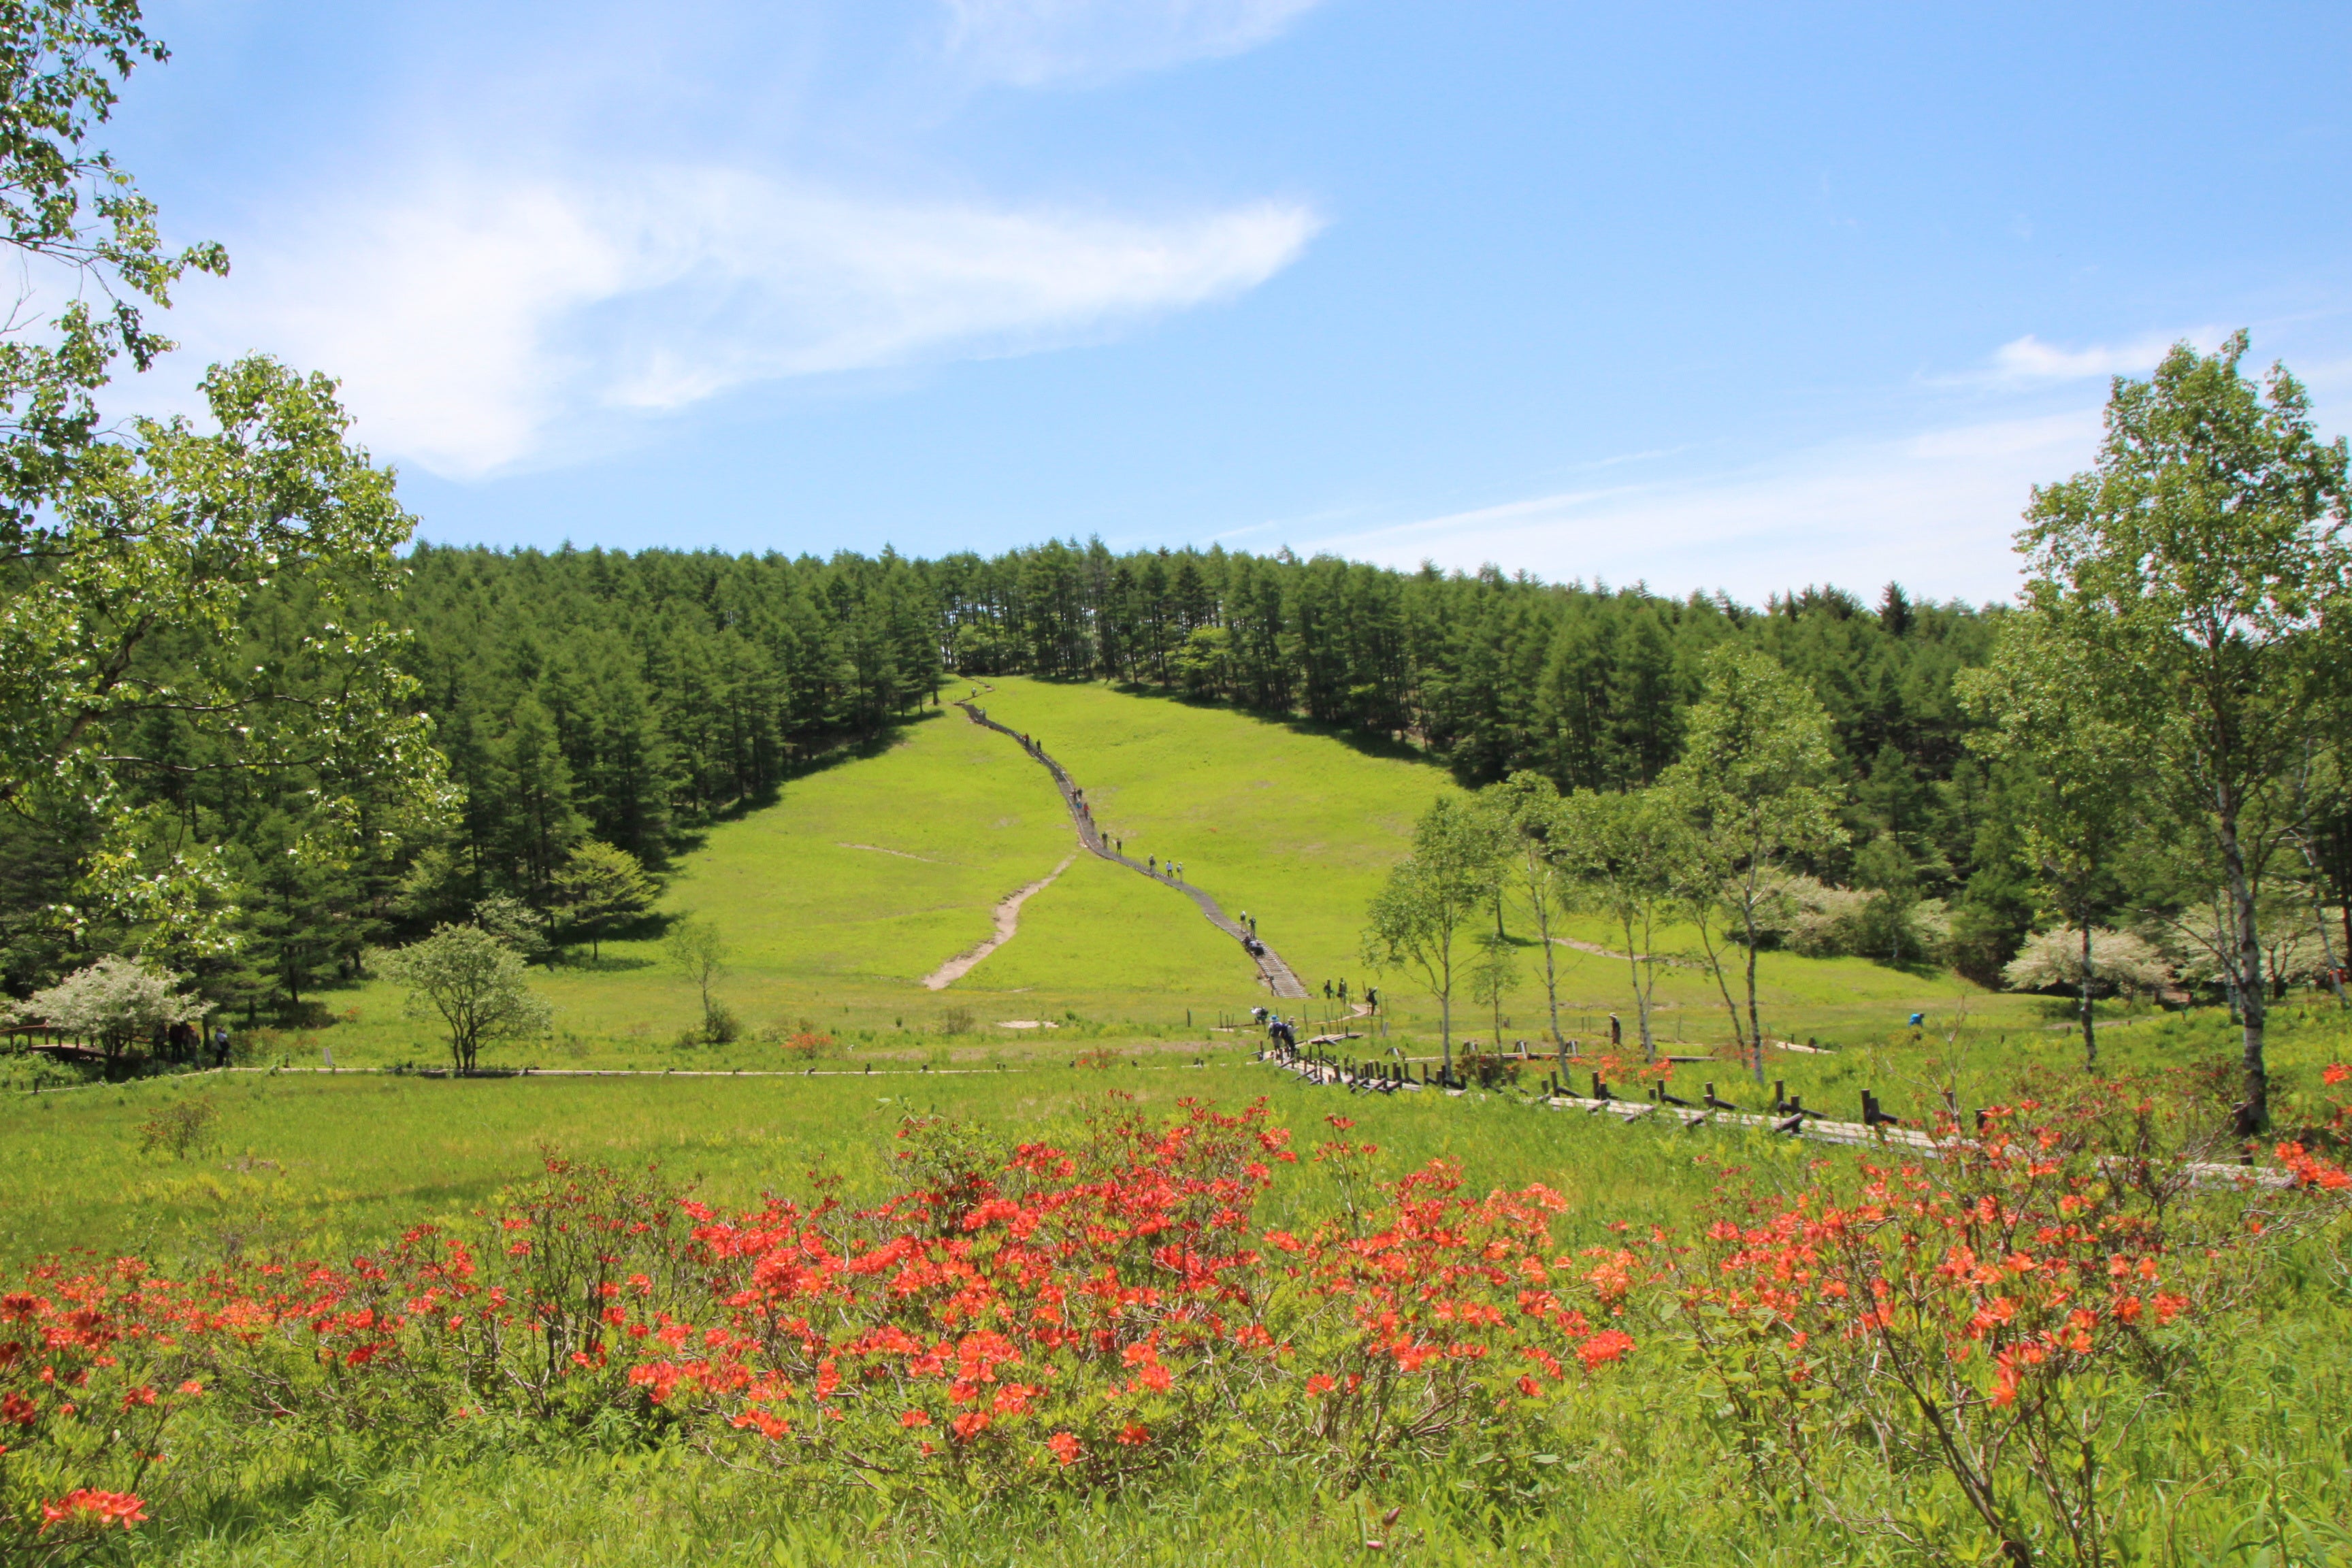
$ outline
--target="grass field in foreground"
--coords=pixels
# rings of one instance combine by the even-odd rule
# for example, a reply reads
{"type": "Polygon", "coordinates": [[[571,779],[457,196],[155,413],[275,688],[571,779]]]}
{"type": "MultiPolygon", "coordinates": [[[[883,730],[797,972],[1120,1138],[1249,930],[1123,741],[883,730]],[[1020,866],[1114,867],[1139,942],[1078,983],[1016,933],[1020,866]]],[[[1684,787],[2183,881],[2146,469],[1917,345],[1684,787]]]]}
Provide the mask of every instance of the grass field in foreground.
{"type": "MultiPolygon", "coordinates": [[[[813,1170],[841,1178],[850,1199],[878,1198],[892,1177],[893,1133],[905,1115],[938,1111],[1048,1141],[1078,1136],[1086,1115],[1115,1093],[1160,1113],[1190,1096],[1234,1107],[1266,1095],[1305,1139],[1332,1112],[1351,1115],[1405,1167],[1441,1154],[1474,1163],[1483,1180],[1564,1183],[1583,1209],[1601,1217],[1652,1218],[1673,1183],[1662,1155],[1576,1119],[1538,1116],[1507,1096],[1411,1095],[1379,1100],[1327,1095],[1230,1057],[1214,1064],[1052,1068],[965,1075],[907,1073],[778,1079],[676,1078],[438,1080],[354,1075],[242,1074],[14,1098],[0,1105],[0,1206],[10,1217],[0,1257],[12,1264],[72,1245],[175,1258],[204,1254],[232,1235],[248,1245],[302,1242],[331,1252],[384,1240],[415,1219],[468,1210],[534,1168],[542,1146],[618,1167],[654,1163],[716,1205],[753,1205],[763,1189],[803,1190],[813,1170]],[[140,1153],[139,1126],[162,1102],[205,1095],[220,1110],[217,1147],[191,1161],[140,1153]]],[[[1285,1194],[1318,1202],[1327,1196],[1318,1172],[1302,1167],[1285,1194]]]]}
{"type": "MultiPolygon", "coordinates": [[[[840,1177],[850,1198],[877,1196],[888,1183],[891,1135],[903,1115],[936,1111],[1045,1140],[1074,1137],[1087,1111],[1115,1092],[1160,1110],[1189,1096],[1235,1107],[1263,1095],[1304,1140],[1331,1113],[1355,1117],[1398,1172],[1435,1155],[1457,1158],[1478,1184],[1540,1180],[1570,1194],[1591,1223],[1672,1217],[1696,1189],[1694,1156],[1746,1141],[1652,1131],[1530,1108],[1518,1094],[1359,1096],[1306,1087],[1232,1047],[1165,1044],[1075,1068],[1037,1044],[997,1071],[929,1072],[888,1058],[873,1075],[834,1062],[821,1076],[441,1079],[242,1071],[0,1098],[0,1264],[73,1246],[179,1257],[219,1247],[225,1237],[335,1248],[379,1242],[418,1217],[471,1207],[534,1168],[541,1146],[617,1166],[656,1162],[718,1204],[751,1204],[764,1188],[798,1188],[813,1169],[840,1177]],[[141,1152],[140,1127],[160,1106],[197,1095],[219,1109],[215,1145],[191,1161],[141,1152]]],[[[1941,1082],[1958,1080],[1966,1104],[2005,1090],[2021,1068],[2078,1071],[2079,1045],[2068,1037],[1970,1031],[1956,1046],[1937,1036],[1817,1056],[1776,1055],[1770,1071],[1811,1105],[1851,1118],[1867,1087],[1897,1115],[1927,1112],[1941,1082]]],[[[2225,1016],[2213,1010],[2108,1030],[2104,1053],[2118,1068],[2228,1064],[2236,1040],[2225,1016]]],[[[2352,1049],[2331,1009],[2281,1011],[2272,1047],[2284,1120],[2324,1065],[2352,1049]]],[[[1732,1064],[1687,1064],[1669,1082],[1687,1100],[1710,1078],[1737,1102],[1755,1101],[1732,1064]]],[[[1320,1202],[1319,1177],[1301,1170],[1283,1191],[1320,1202]]]]}
{"type": "MultiPolygon", "coordinates": [[[[1576,1388],[1542,1454],[1475,1452],[1371,1479],[1352,1495],[1309,1469],[1255,1464],[1176,1477],[1144,1497],[939,1498],[929,1511],[893,1513],[845,1492],[816,1498],[678,1445],[495,1424],[428,1435],[312,1432],[295,1421],[185,1430],[173,1446],[202,1458],[153,1468],[142,1484],[157,1521],[113,1547],[118,1561],[245,1568],[298,1564],[730,1563],[1333,1564],[1379,1560],[1465,1565],[1503,1561],[1654,1563],[1684,1568],[1921,1561],[1887,1535],[1838,1528],[1822,1510],[1771,1507],[1726,1446],[1704,1389],[1666,1356],[1576,1388]]],[[[534,1167],[542,1146],[617,1166],[653,1161],[718,1205],[749,1204],[764,1188],[805,1194],[812,1169],[837,1177],[853,1202],[888,1189],[893,1129],[908,1111],[940,1110],[1034,1139],[1069,1141],[1113,1091],[1163,1113],[1186,1095],[1237,1105],[1263,1094],[1307,1147],[1334,1113],[1355,1119],[1349,1138],[1379,1142],[1384,1176],[1442,1155],[1460,1161],[1471,1190],[1540,1180],[1568,1199],[1563,1247],[1611,1241],[1611,1223],[1682,1225],[1728,1160],[1775,1185],[1803,1183],[1809,1163],[1851,1153],[1748,1132],[1674,1131],[1535,1107],[1508,1093],[1354,1098],[1234,1061],[1150,1066],[1141,1055],[1106,1068],[812,1079],[443,1079],[258,1074],[141,1083],[0,1100],[0,1265],[15,1274],[36,1253],[70,1244],[184,1268],[237,1247],[329,1256],[385,1240],[416,1220],[461,1217],[534,1167]],[[187,1162],[140,1152],[137,1125],[164,1101],[194,1094],[221,1106],[220,1146],[187,1162]]],[[[2255,1310],[2221,1326],[2210,1365],[2162,1390],[2109,1462],[2130,1503],[2129,1562],[2352,1563],[2343,1516],[2347,1458],[2336,1414],[2352,1390],[2352,1305],[2313,1250],[2255,1310]]],[[[2121,1064],[2226,1064],[2233,1043],[2225,1017],[2209,1014],[2162,1019],[2114,1033],[2107,1050],[2121,1064]]],[[[2286,1009],[2273,1041],[2284,1113],[2352,1043],[2338,1014],[2286,1009]]],[[[1818,1479],[1916,1521],[1940,1507],[1939,1539],[1973,1542],[1928,1477],[1864,1466],[1818,1479]]],[[[1791,1085],[1822,1100],[1871,1070],[1928,1071],[1929,1041],[1899,1061],[1862,1052],[1786,1060],[1791,1085]]],[[[1336,1206],[1334,1172],[1305,1159],[1283,1168],[1255,1222],[1284,1226],[1336,1206]]],[[[2022,1065],[2071,1066],[2062,1048],[1984,1036],[1958,1069],[1970,1088],[2003,1083],[2022,1065]]],[[[1662,1321],[1634,1321],[1637,1340],[1669,1342],[1662,1321]]]]}

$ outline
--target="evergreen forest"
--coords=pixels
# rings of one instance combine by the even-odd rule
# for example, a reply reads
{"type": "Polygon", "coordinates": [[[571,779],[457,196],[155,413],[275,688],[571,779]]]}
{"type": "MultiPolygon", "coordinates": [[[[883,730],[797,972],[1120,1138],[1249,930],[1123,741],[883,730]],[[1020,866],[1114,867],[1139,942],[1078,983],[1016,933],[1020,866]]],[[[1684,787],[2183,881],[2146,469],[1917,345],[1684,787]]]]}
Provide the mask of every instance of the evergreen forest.
{"type": "MultiPolygon", "coordinates": [[[[293,854],[320,782],[303,772],[204,767],[204,739],[187,725],[143,742],[159,764],[139,781],[188,845],[215,846],[236,871],[235,955],[191,959],[209,991],[250,1011],[296,1005],[321,984],[357,974],[366,951],[503,895],[561,922],[557,870],[582,840],[615,845],[657,872],[725,816],[770,800],[793,772],[854,753],[931,701],[941,681],[1010,673],[1109,681],[1194,702],[1230,703],[1376,747],[1416,747],[1475,787],[1530,769],[1566,789],[1637,789],[1674,763],[1706,654],[1727,642],[1760,648],[1812,689],[1832,718],[1845,837],[1800,867],[1828,885],[1889,886],[1948,905],[1948,961],[1993,984],[2038,914],[2000,765],[1975,753],[1954,677],[1987,660],[2005,608],[1916,603],[1891,583],[1872,605],[1838,588],[1807,587],[1749,607],[1721,595],[1670,600],[1637,587],[1550,584],[1489,569],[1474,575],[1207,550],[1134,552],[1054,542],[995,557],[878,558],[415,547],[401,586],[372,605],[404,634],[396,658],[415,678],[455,791],[455,811],[418,833],[377,835],[371,853],[312,866],[293,854]]],[[[73,874],[75,845],[8,825],[8,986],[43,984],[80,957],[43,915],[73,874]]],[[[2352,816],[2319,801],[2312,841],[2334,905],[2352,871],[2352,816]]],[[[282,599],[244,628],[255,660],[286,663],[304,634],[305,606],[282,599]]]]}

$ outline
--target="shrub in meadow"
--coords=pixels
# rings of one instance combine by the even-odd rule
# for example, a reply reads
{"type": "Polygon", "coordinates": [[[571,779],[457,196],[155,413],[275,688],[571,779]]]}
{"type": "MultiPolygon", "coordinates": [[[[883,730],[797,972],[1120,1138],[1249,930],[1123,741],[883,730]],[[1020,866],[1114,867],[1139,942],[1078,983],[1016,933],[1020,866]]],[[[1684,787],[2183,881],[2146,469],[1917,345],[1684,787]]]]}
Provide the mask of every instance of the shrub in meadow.
{"type": "Polygon", "coordinates": [[[2255,1286],[2257,1252],[2284,1241],[2298,1225],[2340,1215],[2340,1205],[2298,1201],[2349,1184],[2339,1171],[2296,1144],[2278,1149],[2302,1193],[2232,1183],[2215,1164],[2188,1101],[2162,1100],[2143,1083],[2107,1082],[1988,1110],[1969,1130],[1947,1121],[1922,1158],[1897,1165],[1821,1161],[1797,1193],[1725,1189],[1720,1209],[1675,1271],[1675,1307],[1738,1451],[1761,1488],[1932,1553],[1948,1552],[1971,1521],[2004,1559],[2022,1566],[2055,1546],[2074,1563],[2108,1561],[2121,1484],[2105,1462],[2136,1423],[2163,1405],[2168,1383],[2194,1373],[2202,1330],[2255,1286]],[[1833,1475],[1853,1466],[1943,1475],[1958,1509],[1849,1515],[1833,1475]]]}
{"type": "MultiPolygon", "coordinates": [[[[1686,1248],[1664,1233],[1571,1251],[1553,1240],[1565,1200],[1543,1186],[1475,1194],[1446,1161],[1385,1181],[1345,1116],[1312,1151],[1339,1201],[1312,1223],[1268,1228],[1255,1211],[1295,1151],[1260,1102],[1231,1114],[1198,1102],[1159,1121],[1117,1095],[1068,1149],[929,1117],[901,1124],[897,1195],[868,1209],[844,1205],[824,1179],[750,1212],[724,1214],[660,1183],[549,1155],[540,1175],[467,1226],[417,1226],[392,1246],[341,1264],[244,1259],[174,1282],[139,1260],[44,1264],[0,1299],[0,1553],[59,1562],[144,1522],[157,1465],[186,1465],[256,1429],[397,1447],[565,1430],[610,1445],[681,1444],[787,1485],[856,1489],[902,1507],[1024,1492],[1110,1493],[1274,1465],[1344,1488],[1434,1465],[1500,1497],[1517,1457],[1555,1447],[1578,1400],[1613,1379],[1669,1375],[1653,1339],[1670,1333],[1703,1368],[1739,1455],[1757,1475],[1831,1511],[1850,1506],[1830,1470],[1847,1461],[1946,1475],[1965,1522],[2020,1563],[2053,1543],[2084,1562],[2104,1557],[2116,1500],[2102,1459],[2140,1410],[2196,1363],[2195,1334],[2245,1291],[2263,1247],[2345,1209],[2352,1181],[2321,1143],[2347,1117],[2277,1151],[2294,1186],[2199,1194],[2151,1100],[2110,1092],[2067,1105],[2018,1103],[1907,1165],[1821,1165],[1802,1192],[1736,1197],[1686,1248]]],[[[1960,1527],[1917,1511],[1846,1520],[1944,1551],[1960,1527]]]]}

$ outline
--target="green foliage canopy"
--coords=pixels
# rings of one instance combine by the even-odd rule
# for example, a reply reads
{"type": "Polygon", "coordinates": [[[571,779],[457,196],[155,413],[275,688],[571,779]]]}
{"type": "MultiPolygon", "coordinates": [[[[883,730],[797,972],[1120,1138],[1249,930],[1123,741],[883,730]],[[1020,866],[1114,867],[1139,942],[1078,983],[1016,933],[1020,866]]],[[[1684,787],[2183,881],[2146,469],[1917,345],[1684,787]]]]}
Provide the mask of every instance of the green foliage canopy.
{"type": "Polygon", "coordinates": [[[1447,1076],[1452,1072],[1451,1007],[1464,926],[1486,909],[1496,890],[1498,843],[1492,826],[1468,799],[1442,794],[1416,825],[1412,854],[1396,865],[1369,908],[1362,940],[1362,958],[1375,971],[1403,969],[1416,975],[1441,1007],[1442,1051],[1447,1076]]]}
{"type": "Polygon", "coordinates": [[[1767,653],[1727,645],[1709,656],[1704,696],[1687,716],[1684,753],[1662,781],[1689,816],[1701,880],[1719,892],[1739,925],[1746,952],[1746,1027],[1735,1009],[1733,1027],[1750,1055],[1757,1082],[1763,1081],[1765,1038],[1760,1021],[1756,964],[1765,905],[1772,891],[1769,874],[1788,854],[1824,849],[1843,838],[1829,783],[1833,763],[1829,718],[1819,698],[1767,653]]]}
{"type": "Polygon", "coordinates": [[[2268,1120],[2263,955],[2258,919],[2262,880],[2294,817],[2279,797],[2282,784],[2305,751],[2347,610],[2347,442],[2315,436],[2305,390],[2280,365],[2259,386],[2239,370],[2248,342],[2242,331],[2210,356],[2179,344],[2147,381],[2116,380],[2095,468],[2036,490],[2018,542],[2030,574],[2025,595],[2148,768],[2147,785],[2180,838],[2200,843],[2228,908],[2228,930],[2217,951],[2243,1011],[2242,1130],[2255,1131],[2268,1120]]]}
{"type": "Polygon", "coordinates": [[[303,855],[330,858],[441,805],[440,764],[411,683],[394,666],[394,634],[352,610],[390,589],[411,521],[393,499],[392,477],[350,446],[332,383],[257,358],[213,368],[201,385],[214,428],[141,418],[121,437],[100,431],[93,398],[121,355],[142,370],[172,345],[144,324],[140,302],[161,306],[184,272],[226,270],[218,246],[164,250],[152,205],[88,138],[136,60],[163,58],[130,0],[32,0],[0,14],[0,232],[30,262],[112,302],[98,313],[78,297],[40,331],[0,331],[0,808],[66,845],[77,876],[57,915],[83,932],[93,916],[202,956],[227,948],[231,870],[160,808],[157,786],[204,770],[303,773],[321,808],[299,843],[303,855]],[[301,605],[303,627],[276,658],[254,659],[248,627],[268,595],[301,605]]]}
{"type": "Polygon", "coordinates": [[[527,983],[525,963],[510,945],[476,925],[442,925],[431,936],[378,957],[379,970],[407,993],[407,1008],[414,1016],[437,1016],[447,1033],[454,1064],[460,1072],[474,1071],[480,1046],[494,1040],[532,1037],[544,1033],[552,1022],[552,1009],[527,983]]]}

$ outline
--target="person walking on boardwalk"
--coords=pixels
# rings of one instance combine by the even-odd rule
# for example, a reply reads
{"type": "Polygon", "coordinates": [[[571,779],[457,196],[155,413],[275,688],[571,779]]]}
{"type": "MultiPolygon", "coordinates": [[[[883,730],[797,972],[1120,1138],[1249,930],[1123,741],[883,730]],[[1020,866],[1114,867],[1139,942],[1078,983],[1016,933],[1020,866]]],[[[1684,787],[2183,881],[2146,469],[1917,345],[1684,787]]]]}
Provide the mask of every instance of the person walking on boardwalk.
{"type": "Polygon", "coordinates": [[[1322,994],[1327,1001],[1333,999],[1334,994],[1332,982],[1327,978],[1322,983],[1322,994]]]}
{"type": "Polygon", "coordinates": [[[1148,873],[1155,877],[1159,875],[1156,853],[1147,857],[1147,866],[1148,873]]]}

